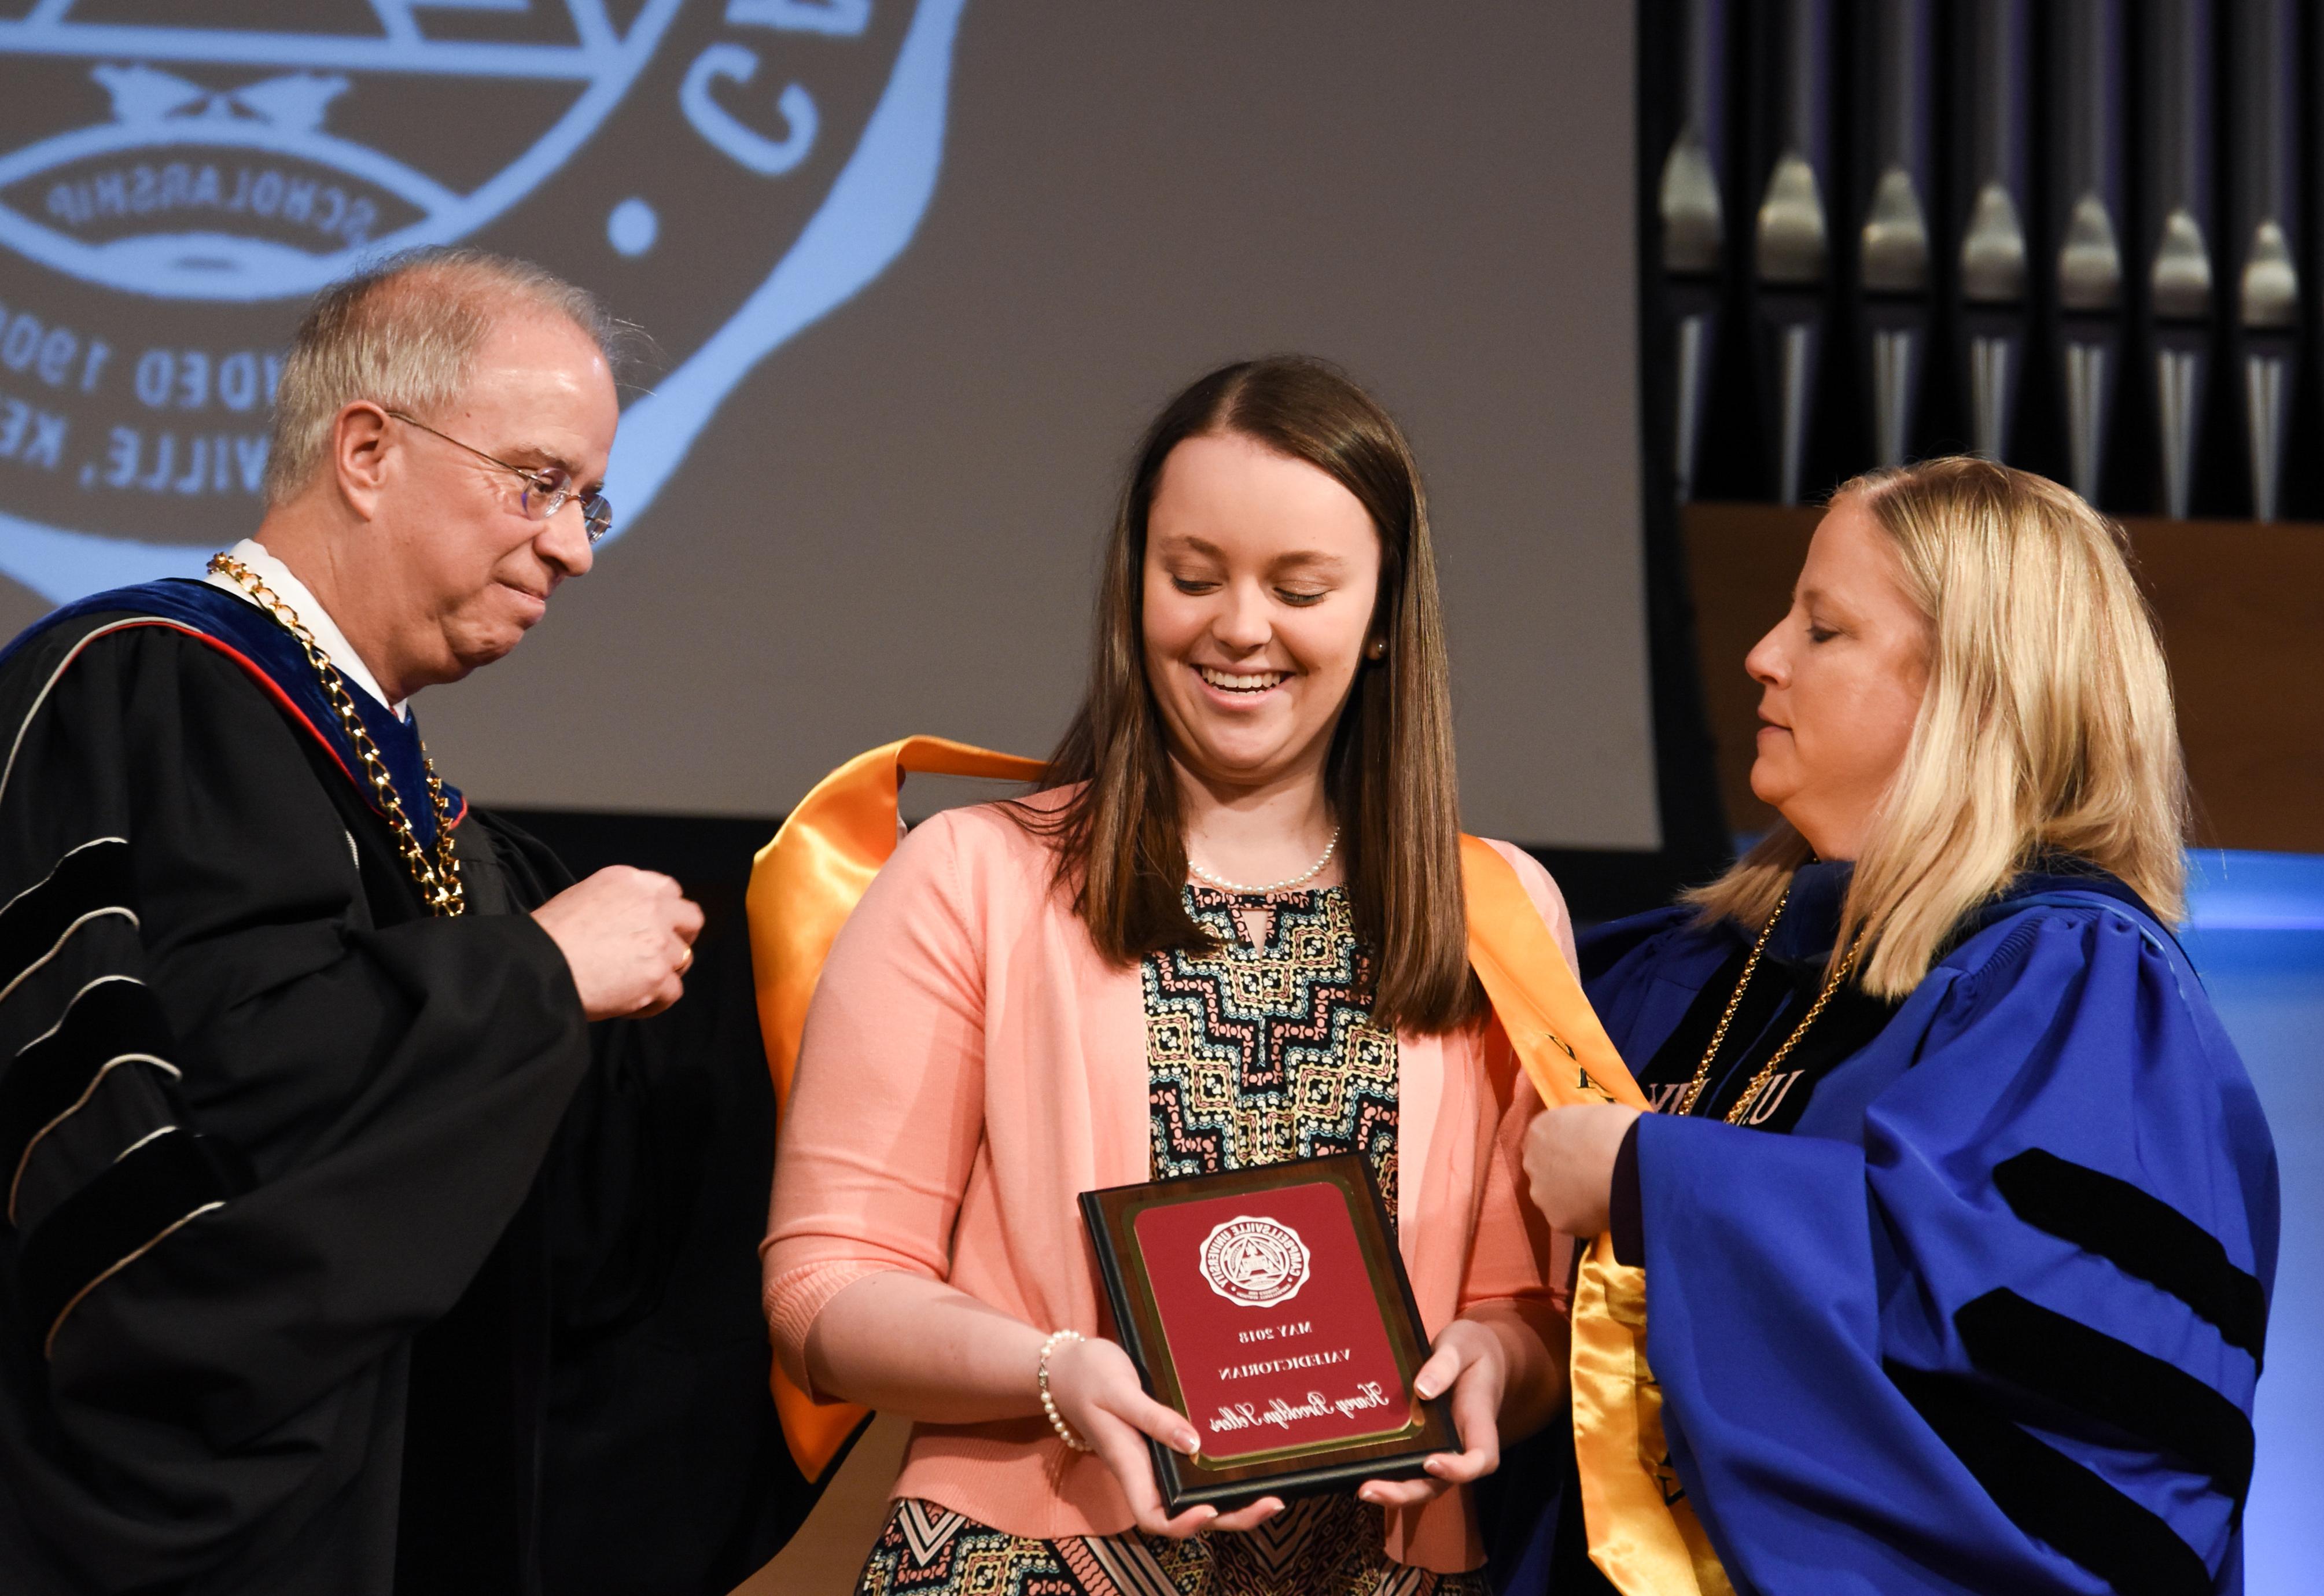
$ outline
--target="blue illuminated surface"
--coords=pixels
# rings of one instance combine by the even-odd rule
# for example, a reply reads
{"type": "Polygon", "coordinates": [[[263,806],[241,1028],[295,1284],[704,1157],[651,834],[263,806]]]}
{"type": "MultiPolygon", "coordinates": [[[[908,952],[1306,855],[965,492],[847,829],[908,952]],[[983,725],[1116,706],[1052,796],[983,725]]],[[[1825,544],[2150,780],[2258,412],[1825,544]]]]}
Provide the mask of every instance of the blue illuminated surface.
{"type": "Polygon", "coordinates": [[[651,248],[659,231],[659,217],[650,204],[641,198],[632,198],[622,201],[613,208],[608,217],[608,238],[613,247],[624,255],[636,256],[651,248]]]}
{"type": "Polygon", "coordinates": [[[940,170],[954,39],[964,0],[921,0],[896,66],[858,146],[801,237],[732,320],[622,416],[607,479],[620,482],[623,502],[645,509],[683,458],[693,439],[733,388],[768,353],[859,291],[903,250],[927,208],[940,170]]]}
{"type": "MultiPolygon", "coordinates": [[[[0,153],[0,187],[99,154],[178,147],[235,148],[293,156],[361,180],[412,206],[419,218],[393,231],[322,252],[215,232],[147,233],[99,244],[76,238],[27,212],[0,204],[0,246],[79,280],[149,298],[243,302],[299,297],[394,248],[462,241],[509,210],[576,156],[638,80],[677,15],[680,0],[647,0],[625,30],[613,26],[601,0],[560,0],[577,43],[542,45],[429,39],[414,14],[423,10],[525,11],[534,0],[372,0],[384,37],[74,22],[72,0],[42,0],[22,19],[0,22],[0,54],[49,56],[89,72],[110,96],[113,119],[0,153]],[[475,189],[461,193],[383,152],[330,134],[323,123],[353,71],[558,81],[580,87],[572,106],[515,159],[475,189]],[[226,66],[272,74],[229,91],[204,88],[171,69],[226,66]]],[[[704,427],[745,374],[788,338],[862,290],[900,254],[923,217],[941,169],[954,41],[964,0],[918,0],[891,72],[860,140],[799,236],[728,321],[624,413],[609,474],[623,512],[612,536],[634,529],[704,427]]],[[[46,524],[0,510],[0,572],[59,604],[124,583],[198,572],[207,551],[46,524]]],[[[710,148],[759,176],[776,179],[804,161],[822,130],[811,95],[798,84],[766,85],[783,131],[772,138],[735,120],[709,92],[713,84],[750,85],[759,69],[757,51],[730,41],[706,48],[687,69],[679,108],[710,148]]],[[[727,25],[846,38],[864,33],[872,0],[725,0],[727,25]]],[[[659,220],[641,200],[623,200],[607,215],[607,241],[626,255],[651,249],[659,220]]]]}
{"type": "Polygon", "coordinates": [[[2284,1596],[2317,1590],[2324,1561],[2324,856],[2236,852],[2195,853],[2186,945],[2261,1096],[2276,1142],[2282,1183],[2282,1238],[2256,1413],[2257,1459],[2246,1522],[2247,1590],[2255,1596],[2284,1596]]]}

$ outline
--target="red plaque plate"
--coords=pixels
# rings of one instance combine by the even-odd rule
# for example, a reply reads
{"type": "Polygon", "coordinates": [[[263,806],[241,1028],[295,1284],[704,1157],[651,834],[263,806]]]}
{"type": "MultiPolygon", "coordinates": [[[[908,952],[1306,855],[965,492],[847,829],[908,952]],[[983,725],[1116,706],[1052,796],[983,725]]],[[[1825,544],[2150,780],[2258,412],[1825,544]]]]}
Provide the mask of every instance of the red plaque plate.
{"type": "Polygon", "coordinates": [[[1225,1508],[1270,1494],[1288,1498],[1350,1486],[1364,1479],[1412,1477],[1430,1453],[1460,1450],[1445,1404],[1416,1399],[1410,1385],[1429,1350],[1367,1160],[1353,1154],[1246,1170],[1086,1193],[1080,1198],[1121,1338],[1156,1398],[1188,1415],[1203,1441],[1193,1459],[1154,1444],[1157,1475],[1169,1512],[1204,1501],[1225,1508]]]}

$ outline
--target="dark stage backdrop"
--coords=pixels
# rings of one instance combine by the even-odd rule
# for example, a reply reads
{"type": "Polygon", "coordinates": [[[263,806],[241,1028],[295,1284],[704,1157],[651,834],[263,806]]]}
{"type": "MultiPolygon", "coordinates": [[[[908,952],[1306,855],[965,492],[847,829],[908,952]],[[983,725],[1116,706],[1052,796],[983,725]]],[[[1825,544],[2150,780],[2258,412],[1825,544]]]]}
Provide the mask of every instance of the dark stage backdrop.
{"type": "Polygon", "coordinates": [[[622,533],[512,660],[420,706],[438,761],[484,801],[542,808],[741,816],[779,813],[837,761],[876,742],[923,731],[1045,752],[1081,681],[1096,547],[1135,431],[1176,386],[1222,359],[1282,348],[1330,355],[1376,388],[1410,428],[1429,477],[1450,594],[1468,824],[1536,845],[1650,851],[1660,844],[1640,540],[1632,7],[1602,4],[1090,5],[1023,0],[221,0],[198,11],[156,0],[0,0],[0,626],[11,632],[51,603],[127,578],[184,569],[254,524],[268,387],[302,295],[383,245],[460,240],[530,255],[601,291],[657,342],[636,373],[610,483],[622,533]]]}

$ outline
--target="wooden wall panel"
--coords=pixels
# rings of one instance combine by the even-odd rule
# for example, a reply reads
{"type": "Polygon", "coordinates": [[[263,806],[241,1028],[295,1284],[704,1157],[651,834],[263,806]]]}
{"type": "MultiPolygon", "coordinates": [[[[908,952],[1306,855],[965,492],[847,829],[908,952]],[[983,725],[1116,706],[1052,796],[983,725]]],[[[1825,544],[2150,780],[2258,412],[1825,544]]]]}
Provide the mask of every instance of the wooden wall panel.
{"type": "MultiPolygon", "coordinates": [[[[2324,853],[2324,525],[2131,519],[2126,522],[2143,582],[2155,608],[2172,667],[2196,806],[2197,842],[2206,846],[2324,853]]],[[[1739,832],[1762,829],[1773,817],[1748,788],[1759,689],[1744,675],[1740,662],[1754,641],[1782,616],[1820,510],[1753,504],[1697,503],[1682,512],[1706,697],[1729,823],[1739,832]]]]}

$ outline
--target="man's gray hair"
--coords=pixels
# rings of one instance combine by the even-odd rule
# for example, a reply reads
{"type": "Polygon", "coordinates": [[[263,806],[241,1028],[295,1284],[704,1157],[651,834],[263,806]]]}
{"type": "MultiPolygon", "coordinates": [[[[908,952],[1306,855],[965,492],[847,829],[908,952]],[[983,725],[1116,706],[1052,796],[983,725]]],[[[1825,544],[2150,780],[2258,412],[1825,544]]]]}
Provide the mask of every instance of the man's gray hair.
{"type": "Polygon", "coordinates": [[[593,339],[613,368],[622,329],[595,296],[532,263],[471,248],[428,248],[401,253],[327,289],[312,302],[295,332],[278,380],[263,494],[269,506],[280,505],[303,489],[325,458],[337,414],[348,403],[364,400],[424,418],[460,398],[471,375],[475,355],[497,321],[512,313],[545,313],[567,319],[593,339]]]}

